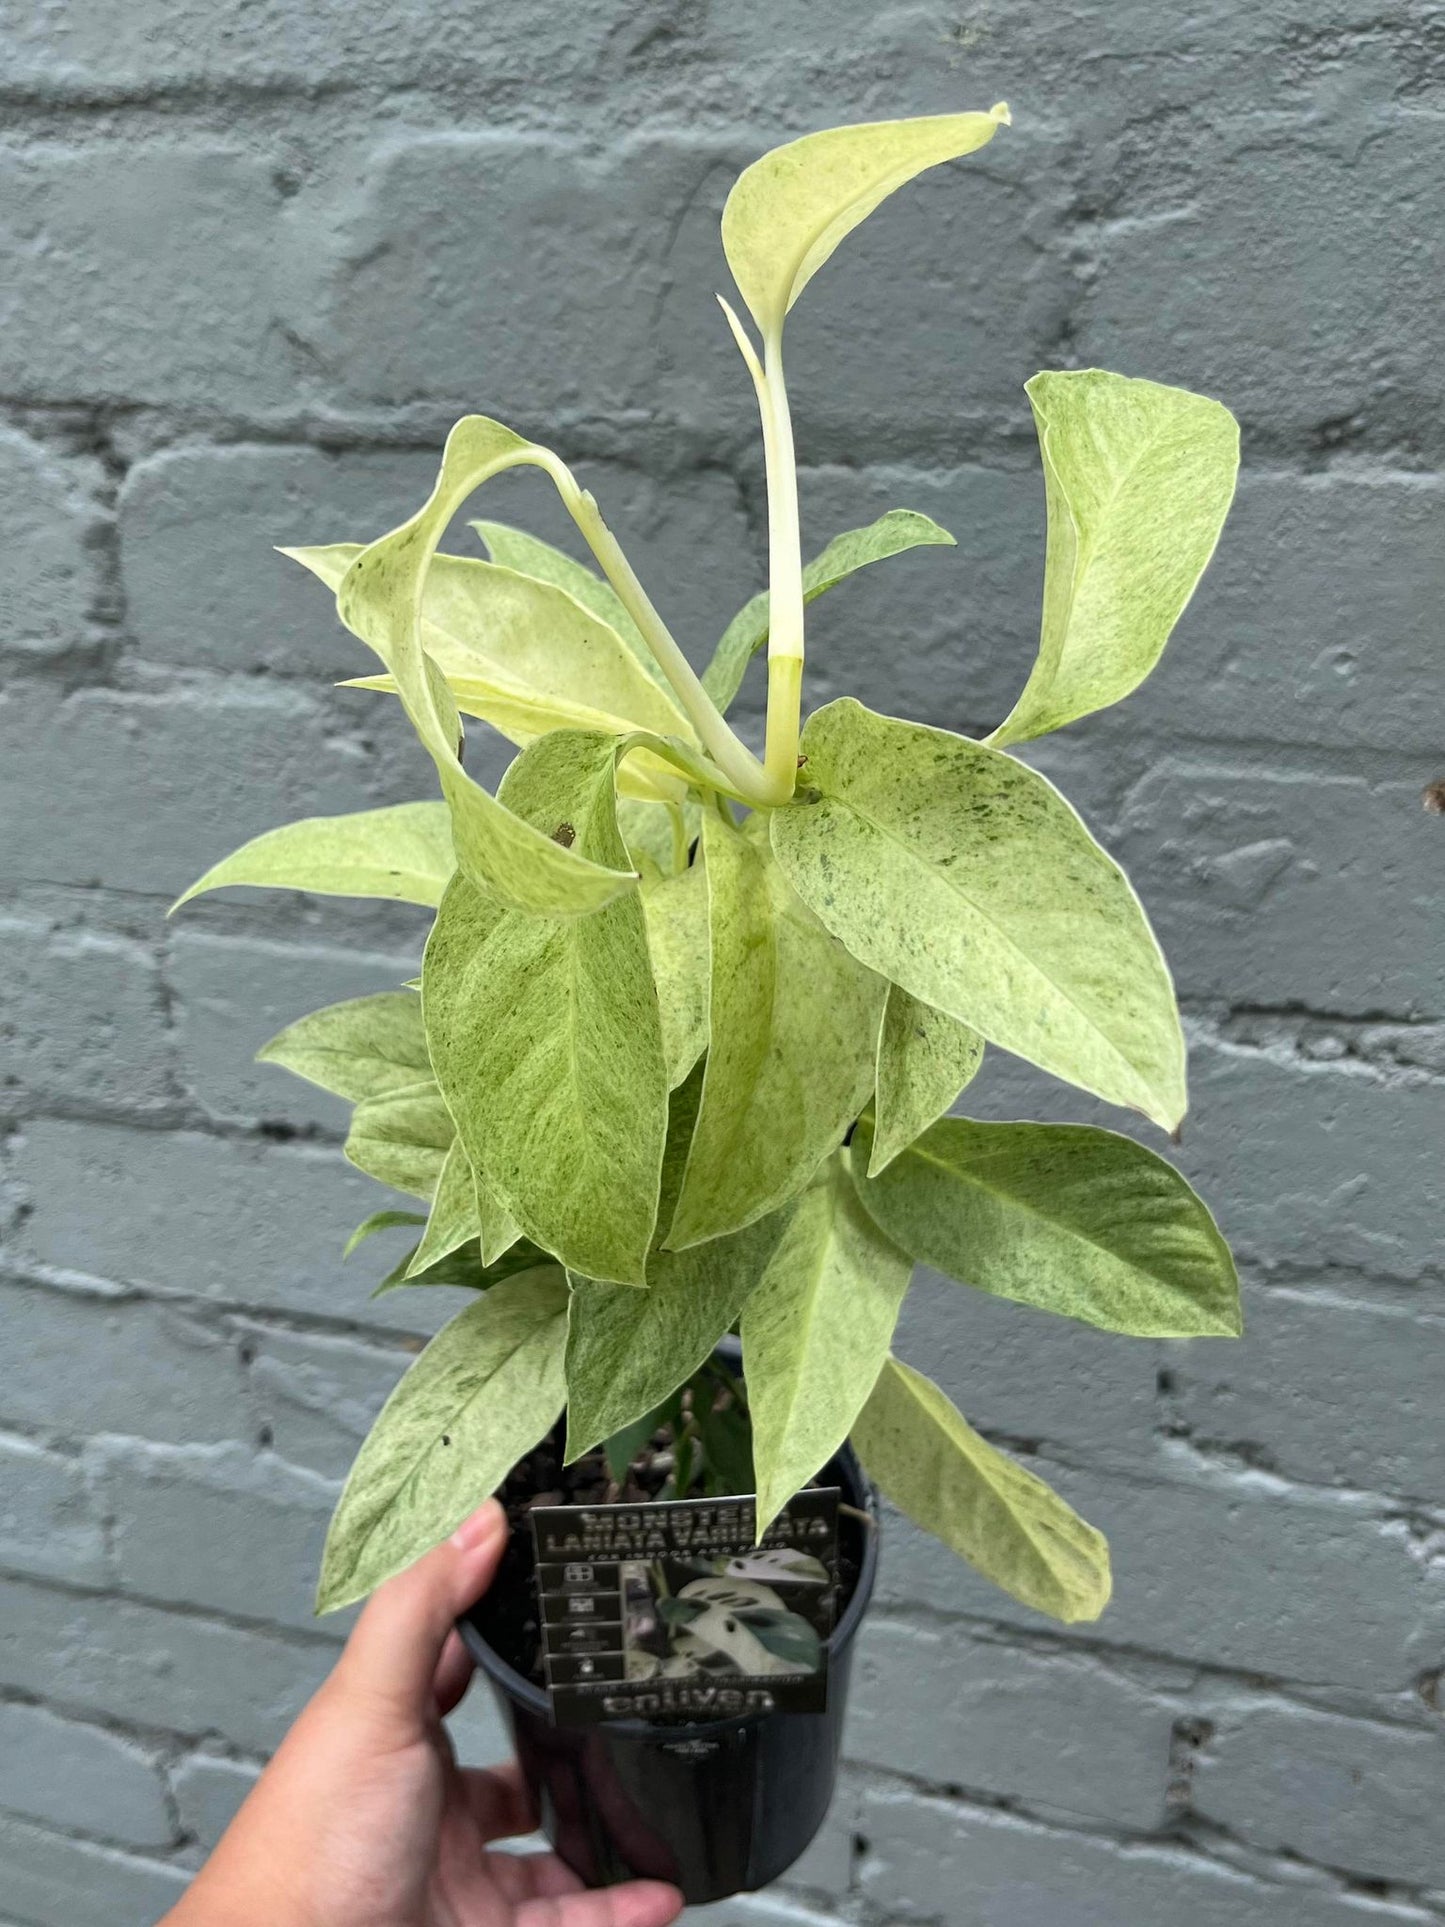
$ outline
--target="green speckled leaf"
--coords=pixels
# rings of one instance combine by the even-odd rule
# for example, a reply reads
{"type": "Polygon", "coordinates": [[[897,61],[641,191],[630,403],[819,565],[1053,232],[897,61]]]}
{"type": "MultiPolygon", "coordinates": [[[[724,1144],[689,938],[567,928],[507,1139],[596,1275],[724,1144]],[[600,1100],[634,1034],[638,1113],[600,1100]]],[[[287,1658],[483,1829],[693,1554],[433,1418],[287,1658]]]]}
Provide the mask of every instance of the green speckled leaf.
{"type": "Polygon", "coordinates": [[[403,1274],[408,1282],[463,1246],[475,1246],[480,1263],[488,1266],[515,1243],[521,1232],[484,1185],[479,1188],[472,1166],[459,1139],[454,1139],[446,1154],[439,1177],[424,1235],[403,1274]]]}
{"type": "Polygon", "coordinates": [[[639,1292],[574,1276],[567,1344],[568,1460],[574,1459],[656,1407],[697,1369],[736,1320],[763,1272],[788,1220],[782,1211],[739,1232],[681,1252],[654,1251],[647,1267],[647,1290],[639,1292]]]}
{"type": "MultiPolygon", "coordinates": [[[[631,893],[587,918],[555,920],[507,910],[460,877],[447,893],[427,947],[423,973],[423,1006],[432,1059],[468,1155],[487,1186],[530,1238],[589,1276],[640,1284],[655,1220],[667,1110],[662,1033],[640,896],[631,893]]],[[[607,866],[623,860],[611,780],[616,745],[605,737],[558,731],[527,749],[509,771],[499,795],[519,819],[548,833],[570,830],[575,847],[607,866]]]]}
{"type": "MultiPolygon", "coordinates": [[[[1229,1250],[1206,1207],[1175,1168],[1133,1140],[1092,1127],[943,1119],[874,1178],[859,1183],[869,1213],[911,1256],[982,1290],[1113,1331],[1152,1337],[1233,1336],[1241,1331],[1238,1282],[1229,1250]]],[[[866,1122],[854,1146],[860,1160],[866,1153],[866,1122]]]]}
{"type": "Polygon", "coordinates": [[[410,991],[381,993],[334,1004],[300,1019],[271,1039],[257,1054],[257,1061],[276,1064],[328,1091],[354,1102],[427,1082],[432,1078],[419,998],[410,991]]]}
{"type": "Polygon", "coordinates": [[[174,910],[202,893],[231,885],[306,891],[311,894],[390,899],[435,907],[455,867],[449,816],[443,803],[419,802],[339,816],[304,819],[257,836],[204,873],[172,906],[174,910]]]}
{"type": "Polygon", "coordinates": [[[872,1085],[874,1044],[887,986],[856,963],[796,898],[765,846],[707,813],[703,838],[710,908],[711,956],[709,1048],[700,1109],[681,1196],[666,1242],[678,1249],[735,1229],[773,1211],[802,1190],[865,1103],[872,1085]]]}
{"type": "Polygon", "coordinates": [[[701,862],[670,878],[644,886],[641,895],[659,1007],[669,1090],[681,1084],[706,1047],[708,1032],[709,953],[707,885],[701,862]]]}
{"type": "Polygon", "coordinates": [[[1167,967],[1130,883],[1047,779],[1001,751],[943,731],[878,715],[845,698],[813,714],[801,737],[816,800],[772,813],[772,849],[800,896],[859,960],[1000,1046],[1111,1102],[1137,1109],[1171,1131],[1186,1109],[1184,1044],[1167,967]]]}
{"type": "MultiPolygon", "coordinates": [[[[840,534],[802,569],[803,601],[807,605],[866,565],[924,545],[953,545],[955,538],[924,514],[902,509],[889,511],[872,524],[840,534]]],[[[749,600],[728,625],[702,678],[703,686],[719,709],[725,712],[735,698],[750,659],[765,646],[769,633],[769,596],[765,590],[749,600]]]]}
{"type": "Polygon", "coordinates": [[[1106,1540],[1037,1477],[980,1437],[935,1384],[894,1358],[885,1364],[851,1437],[869,1475],[906,1514],[1018,1601],[1065,1623],[1098,1619],[1112,1592],[1106,1540]]]}
{"type": "Polygon", "coordinates": [[[515,1462],[548,1432],[563,1404],[567,1290],[559,1268],[546,1265],[497,1284],[459,1314],[427,1345],[386,1403],[352,1468],[327,1534],[316,1611],[329,1612],[358,1599],[446,1537],[506,1476],[515,1462]]]}
{"type": "Polygon", "coordinates": [[[370,1176],[401,1191],[431,1199],[441,1178],[443,1165],[457,1133],[436,1083],[429,1081],[364,1100],[356,1105],[344,1149],[347,1159],[370,1176]]]}
{"type": "Polygon", "coordinates": [[[1187,391],[1095,370],[1039,373],[1027,385],[1040,441],[1048,509],[1048,538],[1041,639],[1036,663],[1013,711],[989,740],[998,747],[1037,736],[1121,700],[1151,672],[1213,553],[1234,492],[1240,436],[1234,419],[1219,402],[1187,391]]]}
{"type": "Polygon", "coordinates": [[[845,1166],[845,1154],[837,1154],[799,1202],[760,1282],[748,1298],[741,1317],[743,1364],[752,1419],[759,1536],[785,1503],[812,1478],[845,1441],[885,1362],[912,1270],[912,1261],[885,1237],[861,1205],[845,1166]]]}
{"type": "Polygon", "coordinates": [[[974,1031],[943,1012],[919,1001],[895,983],[890,986],[879,1033],[876,1066],[875,1125],[868,1168],[870,1176],[884,1168],[898,1153],[947,1110],[976,1074],[984,1053],[984,1040],[974,1031]]]}
{"type": "Polygon", "coordinates": [[[766,340],[777,339],[785,316],[802,289],[840,244],[884,199],[923,171],[981,148],[1009,118],[1002,103],[989,112],[913,118],[836,127],[802,137],[767,153],[741,173],[729,194],[721,221],[724,250],[736,283],[766,340]]]}
{"type": "Polygon", "coordinates": [[[436,486],[426,504],[404,525],[363,550],[351,564],[337,591],[338,610],[344,623],[376,652],[395,681],[402,703],[435,764],[450,811],[457,863],[468,877],[512,906],[540,915],[585,915],[634,888],[636,880],[621,852],[617,867],[599,864],[520,819],[466,775],[459,760],[461,726],[455,700],[423,644],[422,613],[428,570],[443,532],[466,498],[489,477],[537,454],[533,445],[488,418],[473,415],[458,422],[448,437],[436,486]]]}
{"type": "Polygon", "coordinates": [[[492,521],[475,520],[469,525],[480,535],[493,562],[562,589],[617,633],[653,680],[667,689],[666,679],[631,616],[609,582],[570,555],[527,532],[492,521]]]}

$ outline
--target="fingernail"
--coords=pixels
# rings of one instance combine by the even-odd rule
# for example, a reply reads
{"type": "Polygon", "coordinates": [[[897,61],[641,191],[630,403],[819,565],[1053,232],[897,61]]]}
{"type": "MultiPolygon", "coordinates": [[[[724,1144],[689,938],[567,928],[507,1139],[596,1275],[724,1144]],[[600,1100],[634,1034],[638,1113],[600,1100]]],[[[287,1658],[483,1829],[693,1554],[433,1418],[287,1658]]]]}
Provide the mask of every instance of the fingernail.
{"type": "Polygon", "coordinates": [[[460,1524],[451,1537],[451,1544],[460,1551],[471,1551],[498,1536],[505,1529],[505,1516],[499,1502],[493,1497],[460,1524]]]}

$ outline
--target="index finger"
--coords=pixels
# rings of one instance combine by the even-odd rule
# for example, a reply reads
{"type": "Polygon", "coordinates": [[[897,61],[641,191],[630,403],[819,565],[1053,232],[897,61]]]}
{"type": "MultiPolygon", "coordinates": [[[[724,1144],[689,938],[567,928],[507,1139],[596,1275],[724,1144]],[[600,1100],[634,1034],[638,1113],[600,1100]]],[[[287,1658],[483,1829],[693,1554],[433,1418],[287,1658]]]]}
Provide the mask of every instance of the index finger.
{"type": "Polygon", "coordinates": [[[666,1927],[682,1913],[682,1895],[674,1888],[659,1882],[637,1881],[606,1889],[525,1902],[515,1911],[515,1927],[666,1927]]]}

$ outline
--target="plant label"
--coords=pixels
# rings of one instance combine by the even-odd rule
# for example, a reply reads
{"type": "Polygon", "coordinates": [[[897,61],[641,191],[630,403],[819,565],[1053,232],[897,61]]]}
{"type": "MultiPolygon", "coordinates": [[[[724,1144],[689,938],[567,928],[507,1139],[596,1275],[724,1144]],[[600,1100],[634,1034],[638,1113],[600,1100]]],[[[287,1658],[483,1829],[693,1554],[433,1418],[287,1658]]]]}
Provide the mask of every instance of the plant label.
{"type": "Polygon", "coordinates": [[[614,1719],[697,1722],[784,1711],[819,1712],[827,1706],[827,1640],[833,1626],[838,1594],[838,1488],[802,1490],[782,1510],[757,1541],[752,1496],[589,1507],[543,1507],[532,1511],[548,1691],[556,1724],[577,1727],[614,1719]]]}

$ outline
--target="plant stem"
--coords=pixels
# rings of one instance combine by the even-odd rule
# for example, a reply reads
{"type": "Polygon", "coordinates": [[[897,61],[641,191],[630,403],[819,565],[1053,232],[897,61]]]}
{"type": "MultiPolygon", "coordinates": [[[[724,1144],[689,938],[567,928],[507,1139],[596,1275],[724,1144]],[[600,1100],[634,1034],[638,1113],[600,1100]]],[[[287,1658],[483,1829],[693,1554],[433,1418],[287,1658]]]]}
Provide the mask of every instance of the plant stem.
{"type": "Polygon", "coordinates": [[[804,608],[796,462],[789,406],[782,368],[780,339],[775,336],[765,342],[762,385],[759,398],[763,429],[769,508],[769,576],[768,711],[764,765],[771,785],[791,796],[796,781],[804,643],[804,608]]]}
{"type": "Polygon", "coordinates": [[[564,502],[606,576],[677,695],[704,748],[737,791],[749,804],[765,806],[789,800],[793,784],[781,787],[727,725],[642,586],[613,534],[607,527],[590,492],[580,488],[567,466],[550,451],[539,450],[533,460],[550,474],[564,502]]]}
{"type": "Polygon", "coordinates": [[[804,606],[796,465],[790,413],[782,368],[780,331],[766,337],[762,360],[732,307],[719,295],[719,302],[755,387],[763,435],[769,508],[769,678],[764,769],[777,801],[786,802],[793,795],[797,771],[804,641],[804,606]]]}

